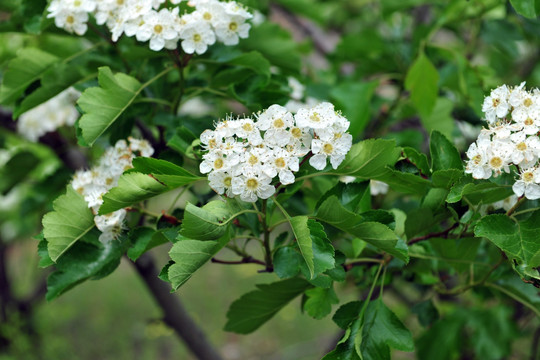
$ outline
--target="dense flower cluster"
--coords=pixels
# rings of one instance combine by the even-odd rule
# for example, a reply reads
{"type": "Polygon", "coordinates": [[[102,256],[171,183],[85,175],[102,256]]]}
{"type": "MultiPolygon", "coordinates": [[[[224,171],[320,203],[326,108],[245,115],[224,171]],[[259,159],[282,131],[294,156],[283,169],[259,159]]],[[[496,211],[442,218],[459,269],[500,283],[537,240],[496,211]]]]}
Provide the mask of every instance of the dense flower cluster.
{"type": "Polygon", "coordinates": [[[35,142],[43,135],[65,125],[72,126],[80,115],[75,106],[75,102],[80,96],[79,92],[72,88],[68,88],[56,96],[32,109],[22,114],[19,118],[17,125],[18,132],[24,137],[31,141],[35,142]]]}
{"type": "Polygon", "coordinates": [[[518,196],[525,196],[528,200],[540,199],[540,171],[538,162],[540,155],[540,140],[538,136],[540,129],[540,91],[536,89],[529,91],[524,90],[525,82],[514,88],[504,85],[493,90],[489,96],[485,98],[482,108],[485,114],[489,127],[481,131],[476,142],[472,143],[466,153],[469,159],[466,166],[466,173],[471,173],[475,179],[487,179],[492,176],[496,177],[504,172],[508,173],[517,169],[518,178],[513,185],[513,191],[518,196]]]}
{"type": "Polygon", "coordinates": [[[256,118],[228,119],[216,124],[215,130],[206,130],[201,135],[201,143],[208,152],[204,156],[199,170],[208,176],[211,187],[220,194],[224,193],[229,197],[240,196],[241,201],[254,202],[259,198],[266,199],[274,194],[276,187],[270,183],[277,176],[281,185],[294,184],[295,178],[293,172],[299,171],[300,159],[310,153],[309,164],[320,171],[326,167],[328,158],[334,170],[343,161],[352,144],[352,136],[346,132],[350,124],[348,120],[335,111],[331,103],[322,103],[312,108],[302,108],[294,115],[281,105],[273,105],[263,112],[258,114],[256,118]]]}
{"type": "MultiPolygon", "coordinates": [[[[62,28],[71,33],[82,35],[87,31],[88,26],[89,14],[93,14],[98,25],[105,25],[110,29],[112,41],[117,41],[122,34],[131,37],[135,36],[138,41],[144,42],[149,41],[150,49],[158,52],[164,48],[171,50],[176,49],[180,40],[183,51],[190,54],[196,53],[201,54],[206,52],[208,46],[218,41],[226,45],[235,45],[239,42],[239,38],[247,38],[250,26],[246,21],[252,18],[252,14],[236,2],[222,2],[218,0],[191,0],[188,4],[194,7],[194,11],[179,16],[179,7],[167,8],[162,8],[166,0],[52,0],[48,8],[48,18],[54,18],[56,26],[62,28]]],[[[173,5],[179,4],[182,0],[168,0],[173,5]]]]}
{"type": "MultiPolygon", "coordinates": [[[[78,171],[75,175],[72,182],[72,187],[83,196],[89,207],[96,214],[103,202],[102,196],[118,184],[118,180],[124,171],[132,167],[132,162],[135,156],[141,156],[148,157],[152,155],[154,150],[147,141],[135,139],[130,137],[129,144],[124,140],[118,141],[115,146],[107,149],[97,164],[89,170],[83,171],[78,171]]],[[[102,233],[99,239],[103,242],[109,241],[117,237],[122,230],[122,224],[126,214],[126,209],[121,209],[112,213],[104,215],[95,215],[94,219],[96,226],[102,233]]]]}

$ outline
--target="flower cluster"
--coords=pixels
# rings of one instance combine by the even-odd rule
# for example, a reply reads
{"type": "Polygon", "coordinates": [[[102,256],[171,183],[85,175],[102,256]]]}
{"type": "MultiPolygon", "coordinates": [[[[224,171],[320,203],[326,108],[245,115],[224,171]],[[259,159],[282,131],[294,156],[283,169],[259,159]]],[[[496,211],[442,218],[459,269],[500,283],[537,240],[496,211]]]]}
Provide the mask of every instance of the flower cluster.
{"type": "Polygon", "coordinates": [[[217,123],[214,130],[206,130],[201,135],[201,142],[207,151],[200,166],[200,171],[208,176],[210,186],[217,192],[232,197],[239,195],[241,200],[254,203],[258,198],[267,199],[275,193],[275,186],[270,183],[277,176],[281,185],[293,184],[295,180],[294,172],[299,171],[300,159],[309,154],[309,163],[316,169],[321,170],[326,167],[328,158],[334,170],[343,161],[352,144],[352,136],[346,132],[349,126],[349,121],[334,110],[334,106],[329,103],[322,103],[312,108],[302,108],[294,115],[281,105],[273,105],[263,112],[258,114],[256,118],[230,119],[217,123]]]}
{"type": "MultiPolygon", "coordinates": [[[[209,45],[219,41],[226,45],[235,45],[239,42],[239,38],[247,38],[250,26],[246,21],[252,18],[252,14],[234,1],[224,2],[217,0],[191,0],[188,4],[195,8],[192,12],[179,15],[179,7],[161,8],[166,0],[52,0],[48,8],[48,18],[53,18],[57,27],[62,28],[71,33],[82,35],[87,31],[89,14],[93,14],[98,25],[106,25],[111,33],[112,40],[116,42],[122,34],[131,37],[135,36],[138,41],[144,42],[149,41],[151,50],[159,51],[165,48],[171,50],[176,49],[180,40],[183,52],[200,54],[205,53],[209,45]]],[[[179,4],[182,0],[168,0],[173,5],[179,4]]]]}
{"type": "MultiPolygon", "coordinates": [[[[72,182],[72,187],[83,196],[89,207],[96,214],[103,202],[102,196],[118,184],[118,180],[124,171],[132,168],[132,161],[136,155],[141,156],[148,157],[152,155],[154,150],[147,141],[136,139],[129,137],[129,144],[124,140],[118,141],[114,147],[108,148],[100,159],[97,165],[86,171],[78,171],[75,175],[72,182]]],[[[95,215],[94,219],[96,226],[102,233],[99,240],[103,242],[109,241],[117,237],[122,230],[122,224],[126,214],[126,209],[121,209],[112,213],[104,215],[95,215]]]]}
{"type": "Polygon", "coordinates": [[[35,142],[43,135],[65,125],[72,126],[80,115],[75,106],[75,101],[81,96],[79,92],[72,88],[68,88],[56,96],[32,109],[22,114],[19,118],[17,125],[17,130],[22,136],[31,141],[35,142]]]}
{"type": "Polygon", "coordinates": [[[497,177],[503,172],[508,173],[517,169],[518,178],[513,185],[513,191],[518,196],[525,196],[528,200],[540,199],[540,170],[538,162],[540,155],[540,140],[538,136],[540,129],[540,91],[536,89],[529,91],[524,90],[525,82],[514,88],[504,85],[493,90],[489,96],[485,98],[482,108],[485,114],[489,127],[481,130],[476,142],[472,143],[466,153],[468,158],[465,173],[471,173],[475,179],[487,179],[492,176],[497,177]]]}

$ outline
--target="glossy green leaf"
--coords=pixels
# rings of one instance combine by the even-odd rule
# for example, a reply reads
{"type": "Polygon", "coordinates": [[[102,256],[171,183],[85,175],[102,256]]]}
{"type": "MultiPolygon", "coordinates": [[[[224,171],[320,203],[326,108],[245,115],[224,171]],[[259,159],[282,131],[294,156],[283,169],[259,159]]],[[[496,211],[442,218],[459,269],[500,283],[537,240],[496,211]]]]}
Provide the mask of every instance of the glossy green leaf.
{"type": "Polygon", "coordinates": [[[389,168],[383,175],[377,177],[377,180],[382,181],[388,184],[393,190],[404,193],[409,194],[425,195],[429,190],[432,186],[432,184],[429,180],[425,179],[420,176],[416,174],[407,173],[395,170],[389,168]]]}
{"type": "Polygon", "coordinates": [[[464,174],[462,170],[454,169],[450,169],[446,170],[439,170],[434,172],[432,177],[433,185],[440,188],[450,189],[452,187],[462,178],[464,174]]]}
{"type": "Polygon", "coordinates": [[[362,319],[356,319],[347,329],[344,336],[338,343],[335,349],[322,358],[322,360],[361,360],[362,358],[359,351],[362,338],[362,319]]]}
{"type": "Polygon", "coordinates": [[[202,240],[215,240],[225,235],[227,222],[230,220],[231,213],[225,202],[221,201],[213,201],[201,208],[189,203],[187,204],[182,225],[181,235],[189,239],[202,240]],[[229,220],[225,221],[226,217],[229,220]]]}
{"type": "Polygon", "coordinates": [[[385,225],[375,222],[365,222],[362,216],[353,213],[343,208],[336,197],[332,196],[321,205],[316,214],[317,218],[341,230],[349,233],[360,239],[365,241],[382,250],[408,263],[408,251],[399,247],[398,243],[398,239],[394,232],[385,225]]]}
{"type": "Polygon", "coordinates": [[[390,359],[389,347],[403,351],[414,351],[414,344],[411,332],[410,332],[390,309],[385,305],[381,299],[370,302],[366,309],[364,317],[364,325],[362,331],[362,342],[361,346],[364,359],[377,360],[390,359]]]}
{"type": "Polygon", "coordinates": [[[107,214],[120,209],[131,206],[145,200],[171,190],[169,188],[158,181],[152,176],[140,173],[128,173],[122,175],[118,181],[118,185],[102,196],[104,201],[99,210],[99,215],[107,214]]]}
{"type": "Polygon", "coordinates": [[[314,220],[310,219],[306,216],[297,216],[290,219],[290,223],[301,253],[309,270],[311,279],[323,272],[334,267],[335,263],[334,254],[334,250],[325,233],[322,225],[314,220]]]}
{"type": "Polygon", "coordinates": [[[138,157],[133,160],[133,168],[127,172],[138,172],[150,175],[171,189],[187,185],[204,178],[195,175],[175,164],[165,160],[157,159],[146,157],[138,157]]]}
{"type": "Polygon", "coordinates": [[[332,305],[340,302],[336,294],[332,288],[323,288],[317,287],[312,289],[306,290],[305,294],[307,298],[303,305],[304,310],[309,315],[316,319],[321,319],[325,317],[330,313],[332,309],[332,305]]]}
{"type": "Polygon", "coordinates": [[[40,78],[51,66],[59,61],[59,58],[44,51],[33,48],[23,48],[17,52],[17,57],[10,62],[6,71],[3,75],[3,80],[0,89],[0,104],[7,105],[13,103],[24,93],[25,89],[40,78]]]}
{"type": "Polygon", "coordinates": [[[128,234],[128,238],[129,238],[133,245],[128,249],[127,255],[132,261],[136,261],[139,257],[147,251],[155,247],[168,242],[168,239],[164,236],[162,232],[146,227],[141,227],[135,229],[128,234]]]}
{"type": "Polygon", "coordinates": [[[434,250],[441,259],[446,259],[451,260],[447,263],[459,272],[465,272],[471,269],[467,261],[474,261],[477,255],[478,248],[480,244],[480,239],[469,237],[471,238],[463,237],[465,238],[457,239],[433,238],[429,240],[434,250]],[[455,260],[457,261],[450,261],[455,260]]]}
{"type": "Polygon", "coordinates": [[[257,285],[258,289],[244,295],[239,299],[233,302],[227,313],[227,322],[224,330],[242,334],[247,334],[254,331],[274,316],[280,310],[292,300],[306,290],[312,287],[309,283],[302,279],[298,278],[294,278],[268,284],[263,284],[257,285]]]}
{"type": "Polygon", "coordinates": [[[345,330],[357,319],[358,319],[363,303],[359,301],[353,301],[348,303],[341,306],[335,313],[332,319],[339,327],[345,330]]]}
{"type": "Polygon", "coordinates": [[[403,154],[419,171],[421,175],[428,176],[431,174],[431,169],[426,155],[411,147],[403,147],[403,154]]]}
{"type": "Polygon", "coordinates": [[[193,274],[203,265],[207,262],[223,248],[227,244],[230,239],[230,235],[226,234],[219,239],[215,241],[210,240],[206,241],[193,240],[181,237],[178,240],[173,246],[169,252],[169,256],[175,263],[168,268],[168,278],[171,283],[174,290],[177,289],[190,279],[193,274]]]}
{"type": "Polygon", "coordinates": [[[364,179],[372,179],[384,175],[387,171],[386,167],[394,165],[400,154],[400,149],[395,147],[395,143],[393,140],[375,139],[369,139],[353,145],[342,164],[337,169],[329,172],[336,174],[354,176],[364,179]]]}
{"type": "Polygon", "coordinates": [[[441,170],[454,169],[463,170],[463,162],[459,153],[455,147],[444,135],[437,131],[432,131],[430,139],[430,151],[433,171],[441,170]]]}
{"type": "Polygon", "coordinates": [[[426,117],[431,114],[435,106],[438,94],[438,87],[439,75],[436,68],[425,54],[422,52],[410,67],[405,80],[405,87],[411,94],[411,99],[413,103],[422,117],[426,117]]]}
{"type": "Polygon", "coordinates": [[[57,198],[53,203],[53,207],[54,211],[47,213],[42,219],[44,237],[47,241],[49,254],[52,260],[56,262],[67,250],[91,230],[95,227],[94,216],[83,197],[79,194],[68,184],[66,193],[57,198]]]}
{"type": "Polygon", "coordinates": [[[96,239],[99,235],[99,230],[95,229],[85,236],[85,241],[79,241],[56,262],[56,270],[47,278],[47,293],[46,297],[49,301],[59,296],[68,290],[88,279],[100,279],[109,274],[117,268],[129,242],[122,238],[102,244],[96,239]]]}
{"type": "Polygon", "coordinates": [[[538,6],[538,1],[532,0],[510,0],[510,2],[518,14],[530,19],[534,19],[538,16],[538,12],[540,9],[538,9],[539,5],[538,6]]]}
{"type": "Polygon", "coordinates": [[[279,278],[290,278],[296,276],[300,271],[300,264],[304,261],[300,253],[292,246],[285,246],[278,249],[275,253],[273,259],[274,271],[279,278]]]}
{"type": "Polygon", "coordinates": [[[506,198],[513,194],[511,187],[507,186],[502,186],[489,182],[475,182],[469,174],[459,179],[452,187],[447,197],[447,203],[455,203],[459,201],[464,197],[472,204],[489,204],[506,198]]]}
{"type": "Polygon", "coordinates": [[[319,200],[314,208],[319,208],[324,201],[331,196],[336,196],[343,207],[355,213],[364,212],[371,209],[371,195],[369,189],[369,182],[356,183],[356,182],[346,184],[342,182],[340,182],[324,194],[319,200]]]}
{"type": "Polygon", "coordinates": [[[531,267],[535,267],[540,266],[540,259],[534,256],[540,251],[540,243],[538,240],[538,235],[540,231],[540,211],[535,211],[527,220],[519,221],[502,214],[488,215],[481,219],[474,230],[476,236],[481,237],[485,237],[506,253],[508,257],[515,259],[531,267]]]}

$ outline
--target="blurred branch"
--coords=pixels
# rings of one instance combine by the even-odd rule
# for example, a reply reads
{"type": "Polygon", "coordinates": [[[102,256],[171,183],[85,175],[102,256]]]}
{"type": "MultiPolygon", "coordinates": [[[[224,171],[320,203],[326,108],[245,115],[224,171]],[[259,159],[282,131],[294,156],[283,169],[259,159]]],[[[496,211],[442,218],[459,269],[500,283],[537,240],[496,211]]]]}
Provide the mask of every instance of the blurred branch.
{"type": "Polygon", "coordinates": [[[163,319],[166,324],[175,330],[178,335],[197,358],[201,360],[221,360],[221,357],[213,346],[209,342],[202,330],[194,321],[190,316],[176,295],[170,292],[170,286],[158,278],[159,272],[151,255],[146,252],[133,264],[137,271],[148,287],[152,295],[163,311],[164,314],[163,319]]]}

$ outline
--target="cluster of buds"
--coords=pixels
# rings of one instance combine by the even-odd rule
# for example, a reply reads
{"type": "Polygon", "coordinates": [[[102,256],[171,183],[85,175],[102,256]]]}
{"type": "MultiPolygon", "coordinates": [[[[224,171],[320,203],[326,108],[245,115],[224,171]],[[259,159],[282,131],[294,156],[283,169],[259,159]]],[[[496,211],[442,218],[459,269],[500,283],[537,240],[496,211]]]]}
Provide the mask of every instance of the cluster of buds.
{"type": "Polygon", "coordinates": [[[81,194],[95,215],[94,219],[96,226],[102,233],[99,240],[105,242],[117,238],[123,229],[122,225],[126,215],[126,209],[121,209],[109,214],[103,215],[97,215],[100,207],[103,203],[102,196],[118,184],[118,180],[124,171],[132,168],[132,161],[137,156],[150,157],[154,151],[150,144],[145,140],[140,140],[129,137],[129,144],[125,140],[121,140],[116,143],[114,147],[108,148],[98,161],[97,165],[93,166],[90,170],[79,171],[75,174],[71,185],[77,192],[81,194]]]}
{"type": "Polygon", "coordinates": [[[258,114],[255,119],[251,118],[227,119],[217,123],[214,130],[206,130],[201,135],[201,142],[206,152],[200,165],[200,171],[208,176],[210,187],[220,194],[225,194],[229,197],[240,196],[241,201],[254,202],[259,199],[267,199],[275,193],[275,184],[271,184],[277,176],[282,185],[295,183],[294,172],[298,172],[302,157],[310,155],[309,162],[315,169],[322,170],[326,167],[328,158],[334,170],[339,166],[352,146],[352,136],[346,132],[350,124],[348,120],[335,110],[331,103],[322,103],[312,108],[302,108],[294,115],[281,105],[273,105],[263,112],[258,114]]]}
{"type": "MultiPolygon", "coordinates": [[[[164,7],[165,0],[52,0],[48,8],[48,18],[54,18],[55,25],[71,33],[82,35],[86,33],[90,14],[94,16],[98,25],[106,25],[110,30],[112,40],[116,42],[123,34],[129,37],[135,36],[138,41],[144,42],[149,41],[150,50],[159,51],[163,49],[173,50],[177,48],[179,41],[184,52],[190,54],[203,54],[209,46],[219,41],[226,45],[235,45],[239,42],[239,38],[247,38],[250,26],[246,21],[254,16],[235,1],[223,2],[216,0],[190,0],[188,4],[194,10],[181,15],[179,7],[168,8],[164,7]]],[[[182,0],[168,0],[173,5],[178,5],[182,0]]]]}

